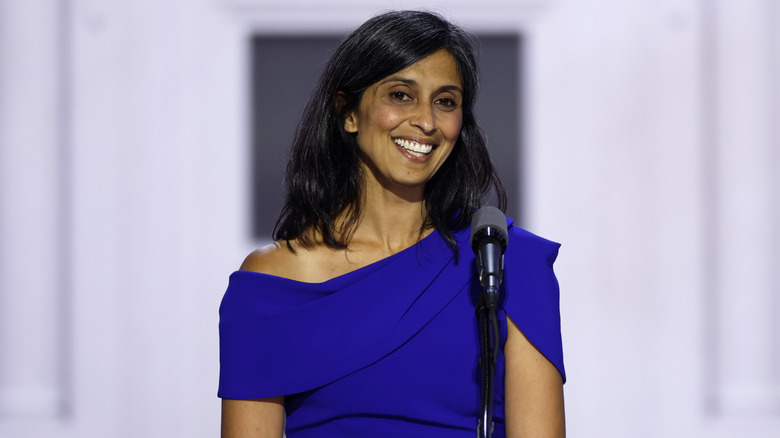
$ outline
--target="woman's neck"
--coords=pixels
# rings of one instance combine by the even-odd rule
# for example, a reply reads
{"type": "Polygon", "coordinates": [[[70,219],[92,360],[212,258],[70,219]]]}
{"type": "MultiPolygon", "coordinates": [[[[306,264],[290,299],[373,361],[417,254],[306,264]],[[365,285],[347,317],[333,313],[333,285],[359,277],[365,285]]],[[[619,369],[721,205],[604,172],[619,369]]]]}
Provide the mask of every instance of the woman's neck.
{"type": "Polygon", "coordinates": [[[353,243],[361,245],[366,244],[376,248],[381,248],[388,253],[393,253],[411,246],[431,231],[425,229],[421,236],[421,229],[427,217],[427,212],[423,195],[423,189],[419,187],[409,188],[401,188],[401,190],[389,190],[378,184],[368,184],[364,188],[362,209],[359,220],[350,241],[350,247],[353,243]]]}

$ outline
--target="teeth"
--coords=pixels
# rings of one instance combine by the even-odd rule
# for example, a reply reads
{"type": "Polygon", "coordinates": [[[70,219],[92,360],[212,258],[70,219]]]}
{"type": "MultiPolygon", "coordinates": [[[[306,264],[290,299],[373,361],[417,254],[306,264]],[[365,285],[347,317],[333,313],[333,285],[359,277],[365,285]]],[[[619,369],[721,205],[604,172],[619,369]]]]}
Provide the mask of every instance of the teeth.
{"type": "Polygon", "coordinates": [[[399,146],[403,148],[414,156],[421,157],[431,152],[433,148],[433,146],[403,139],[394,139],[394,143],[399,146]]]}

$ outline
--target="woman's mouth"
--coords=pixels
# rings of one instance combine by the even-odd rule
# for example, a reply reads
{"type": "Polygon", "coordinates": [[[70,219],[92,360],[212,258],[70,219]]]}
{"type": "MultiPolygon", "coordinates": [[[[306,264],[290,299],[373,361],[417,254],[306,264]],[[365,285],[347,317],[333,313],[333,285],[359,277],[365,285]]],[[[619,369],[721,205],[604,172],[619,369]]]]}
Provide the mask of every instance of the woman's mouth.
{"type": "Polygon", "coordinates": [[[393,142],[398,146],[402,148],[407,152],[412,155],[418,157],[422,157],[430,153],[433,149],[433,145],[429,144],[425,144],[410,140],[402,139],[393,139],[393,142]]]}

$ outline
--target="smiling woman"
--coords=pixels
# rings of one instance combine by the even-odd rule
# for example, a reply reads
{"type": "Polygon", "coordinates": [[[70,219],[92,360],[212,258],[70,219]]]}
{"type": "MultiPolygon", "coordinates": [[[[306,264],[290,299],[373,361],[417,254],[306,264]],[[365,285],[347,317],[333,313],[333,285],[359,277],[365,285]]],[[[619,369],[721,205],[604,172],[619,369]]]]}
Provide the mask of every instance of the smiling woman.
{"type": "Polygon", "coordinates": [[[359,107],[345,116],[345,130],[356,135],[362,165],[366,168],[364,183],[367,192],[374,192],[383,190],[404,191],[406,199],[413,197],[422,200],[424,186],[450,155],[458,138],[462,122],[462,85],[455,59],[448,51],[442,49],[368,88],[363,94],[359,107]]]}
{"type": "MultiPolygon", "coordinates": [[[[504,208],[505,194],[489,158],[484,140],[473,113],[477,84],[476,65],[469,35],[439,16],[424,12],[401,11],[375,16],[347,37],[332,57],[306,109],[294,141],[286,174],[286,202],[275,230],[275,243],[252,253],[232,276],[220,309],[221,370],[219,395],[223,398],[223,435],[227,437],[281,436],[285,429],[289,438],[315,436],[473,436],[479,414],[479,386],[474,381],[478,344],[474,313],[479,280],[474,275],[475,256],[469,251],[469,220],[491,190],[504,208]]],[[[563,437],[562,383],[564,378],[558,308],[558,286],[551,268],[559,246],[511,225],[508,229],[512,243],[506,253],[505,297],[499,310],[501,333],[494,404],[496,437],[510,436],[563,437]]]]}
{"type": "MultiPolygon", "coordinates": [[[[252,142],[251,153],[251,237],[260,241],[269,241],[283,203],[284,172],[290,145],[296,130],[300,116],[328,60],[344,38],[331,33],[294,35],[274,33],[258,33],[251,38],[251,86],[252,90],[251,119],[252,142]]],[[[524,200],[519,195],[525,192],[523,184],[528,178],[520,178],[519,171],[524,165],[523,114],[520,108],[522,75],[525,56],[523,35],[516,33],[489,33],[479,33],[474,39],[478,42],[479,96],[474,106],[480,125],[489,136],[489,154],[507,193],[507,213],[521,223],[526,219],[523,215],[524,200]]]]}
{"type": "MultiPolygon", "coordinates": [[[[366,104],[395,96],[396,103],[414,102],[415,118],[421,116],[420,97],[410,93],[413,79],[417,80],[416,88],[432,85],[420,77],[434,73],[427,70],[434,65],[441,70],[438,86],[450,93],[441,97],[458,97],[456,111],[461,117],[460,130],[452,147],[451,158],[443,161],[437,171],[431,174],[424,187],[425,201],[416,199],[415,221],[422,221],[416,231],[401,247],[406,247],[434,228],[441,231],[452,247],[456,248],[450,230],[466,225],[484,195],[494,189],[502,209],[506,202],[503,188],[493,169],[484,139],[474,117],[473,110],[478,85],[475,59],[469,35],[436,15],[406,11],[374,17],[347,37],[331,58],[306,108],[294,140],[287,168],[286,183],[287,199],[273,237],[287,242],[295,240],[306,248],[312,241],[314,228],[324,244],[333,249],[344,249],[356,229],[357,221],[365,219],[364,202],[369,201],[364,173],[367,168],[359,138],[367,137],[352,125],[367,108],[366,104]],[[389,91],[383,96],[376,95],[378,88],[389,91]],[[456,69],[451,71],[452,64],[442,61],[449,56],[456,69]],[[413,78],[403,78],[404,73],[418,75],[413,78]],[[457,96],[451,87],[458,87],[457,96]]],[[[406,135],[425,136],[440,131],[410,130],[406,135]]],[[[372,132],[389,121],[366,120],[362,123],[379,122],[372,132]]],[[[417,90],[430,93],[434,90],[417,90]]]]}

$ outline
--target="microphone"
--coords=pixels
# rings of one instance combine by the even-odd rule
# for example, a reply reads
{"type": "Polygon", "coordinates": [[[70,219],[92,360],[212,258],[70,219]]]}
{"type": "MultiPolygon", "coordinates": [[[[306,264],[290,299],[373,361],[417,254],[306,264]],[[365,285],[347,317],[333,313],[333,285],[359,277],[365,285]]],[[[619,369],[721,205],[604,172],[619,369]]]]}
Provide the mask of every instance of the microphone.
{"type": "Polygon", "coordinates": [[[477,257],[480,282],[483,288],[482,299],[477,308],[480,348],[479,360],[482,371],[481,398],[482,412],[478,422],[477,431],[478,438],[491,438],[493,429],[493,413],[494,381],[499,345],[499,332],[497,318],[497,310],[499,299],[498,289],[503,277],[503,255],[507,245],[507,228],[505,215],[496,207],[482,207],[472,217],[470,243],[477,257]]]}
{"type": "Polygon", "coordinates": [[[498,307],[499,296],[498,289],[503,277],[503,256],[508,242],[507,233],[506,217],[498,208],[487,206],[476,211],[472,218],[470,242],[473,250],[477,256],[480,282],[484,289],[485,306],[494,310],[498,307]]]}

